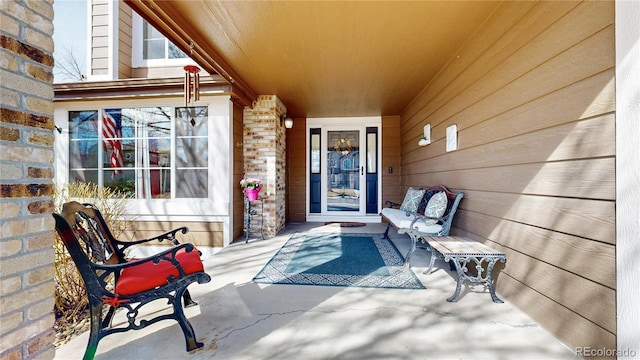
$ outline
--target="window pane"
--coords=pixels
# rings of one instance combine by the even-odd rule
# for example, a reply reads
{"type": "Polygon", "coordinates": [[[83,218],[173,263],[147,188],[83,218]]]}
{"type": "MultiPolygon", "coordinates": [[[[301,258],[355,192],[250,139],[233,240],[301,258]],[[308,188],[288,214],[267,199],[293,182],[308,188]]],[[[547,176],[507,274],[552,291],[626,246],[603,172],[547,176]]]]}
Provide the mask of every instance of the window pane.
{"type": "Polygon", "coordinates": [[[176,131],[178,137],[191,136],[208,137],[208,107],[184,107],[176,109],[176,131]]]}
{"type": "Polygon", "coordinates": [[[104,169],[111,169],[112,172],[111,177],[113,178],[122,172],[124,157],[123,153],[122,128],[122,113],[121,109],[105,109],[102,114],[103,156],[102,155],[104,169]]]}
{"type": "Polygon", "coordinates": [[[147,60],[152,59],[165,59],[165,42],[164,38],[159,40],[144,40],[143,49],[143,59],[147,60]]]}
{"type": "Polygon", "coordinates": [[[98,135],[97,131],[98,127],[97,121],[98,117],[98,112],[94,110],[90,111],[69,111],[69,127],[70,139],[98,139],[98,135]]]}
{"type": "Polygon", "coordinates": [[[150,139],[150,167],[170,167],[170,155],[171,143],[169,139],[150,139]]]}
{"type": "Polygon", "coordinates": [[[99,149],[98,144],[98,111],[73,111],[69,112],[69,177],[72,182],[76,181],[85,182],[93,182],[97,183],[98,153],[99,149]]]}
{"type": "Polygon", "coordinates": [[[149,158],[149,165],[150,169],[148,170],[150,181],[149,179],[150,186],[149,190],[152,198],[170,198],[171,190],[171,173],[170,164],[171,144],[170,139],[150,139],[149,158]]]}
{"type": "Polygon", "coordinates": [[[131,141],[122,141],[125,155],[125,167],[135,169],[133,181],[136,198],[170,198],[171,188],[170,183],[171,133],[171,107],[141,107],[122,109],[122,116],[131,126],[129,132],[133,135],[131,141]]]}
{"type": "Polygon", "coordinates": [[[79,170],[75,170],[71,169],[69,175],[69,182],[72,183],[77,182],[98,184],[98,169],[93,170],[83,169],[79,170]]]}
{"type": "Polygon", "coordinates": [[[311,137],[311,172],[315,174],[320,173],[320,134],[312,134],[311,137]]]}
{"type": "Polygon", "coordinates": [[[135,145],[135,139],[125,139],[121,140],[123,152],[123,167],[129,168],[133,168],[136,166],[135,145]]]}
{"type": "Polygon", "coordinates": [[[144,20],[143,21],[143,36],[145,40],[150,39],[164,39],[164,37],[161,32],[155,29],[148,21],[144,20]]]}
{"type": "Polygon", "coordinates": [[[376,173],[377,171],[376,167],[377,167],[377,133],[367,133],[367,173],[376,173]]]}
{"type": "Polygon", "coordinates": [[[143,59],[165,59],[165,50],[166,38],[158,31],[150,25],[147,21],[143,21],[143,59]]]}
{"type": "Polygon", "coordinates": [[[103,175],[104,183],[104,187],[119,191],[131,197],[135,197],[135,170],[124,170],[116,174],[111,170],[105,168],[103,175]]]}
{"type": "Polygon", "coordinates": [[[176,157],[177,167],[207,167],[208,161],[208,142],[206,139],[178,138],[176,141],[177,152],[176,157]]]}
{"type": "Polygon", "coordinates": [[[176,172],[176,182],[180,185],[176,187],[176,198],[204,198],[208,197],[208,175],[206,169],[183,169],[176,172]]]}
{"type": "Polygon", "coordinates": [[[98,160],[98,151],[97,140],[71,140],[69,146],[69,165],[70,169],[85,168],[97,168],[98,160]]]}
{"type": "Polygon", "coordinates": [[[168,58],[170,59],[187,58],[188,56],[174,44],[171,41],[170,43],[167,39],[168,45],[168,58]]]}
{"type": "Polygon", "coordinates": [[[176,109],[176,193],[176,197],[181,198],[198,197],[208,197],[208,107],[186,107],[176,109]]]}

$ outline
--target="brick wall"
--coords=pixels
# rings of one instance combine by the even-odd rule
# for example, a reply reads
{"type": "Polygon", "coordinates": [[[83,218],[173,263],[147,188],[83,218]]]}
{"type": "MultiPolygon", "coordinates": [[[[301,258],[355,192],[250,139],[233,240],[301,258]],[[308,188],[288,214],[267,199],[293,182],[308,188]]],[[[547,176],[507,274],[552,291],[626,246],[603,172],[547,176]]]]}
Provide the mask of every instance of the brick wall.
{"type": "Polygon", "coordinates": [[[274,236],[285,226],[286,214],[286,131],[281,121],[281,117],[286,113],[286,109],[280,100],[274,95],[260,95],[251,108],[246,107],[244,111],[243,139],[244,167],[245,177],[253,177],[260,178],[263,182],[263,188],[261,192],[261,197],[264,202],[263,214],[265,235],[274,236]]]}
{"type": "Polygon", "coordinates": [[[3,0],[0,4],[0,79],[1,95],[0,118],[0,219],[1,223],[0,260],[0,359],[50,359],[54,357],[53,304],[53,225],[52,212],[54,141],[52,70],[53,62],[53,1],[3,0]]]}

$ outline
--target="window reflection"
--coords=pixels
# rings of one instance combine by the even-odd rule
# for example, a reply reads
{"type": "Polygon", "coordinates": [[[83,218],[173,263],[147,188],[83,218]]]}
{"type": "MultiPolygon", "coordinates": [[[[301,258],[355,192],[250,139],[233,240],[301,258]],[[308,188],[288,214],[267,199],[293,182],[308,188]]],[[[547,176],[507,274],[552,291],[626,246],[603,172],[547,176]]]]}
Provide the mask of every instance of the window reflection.
{"type": "Polygon", "coordinates": [[[176,109],[176,191],[176,198],[208,197],[208,107],[184,107],[176,109]]]}
{"type": "Polygon", "coordinates": [[[360,131],[328,131],[327,136],[328,140],[327,145],[327,193],[326,195],[328,211],[359,211],[360,207],[360,173],[359,154],[360,146],[359,141],[360,131]]]}
{"type": "Polygon", "coordinates": [[[208,197],[208,107],[181,108],[161,107],[136,107],[132,108],[74,111],[69,112],[69,181],[91,183],[121,191],[137,198],[171,198],[173,193],[175,197],[208,197]],[[172,139],[172,130],[177,135],[172,139]]]}

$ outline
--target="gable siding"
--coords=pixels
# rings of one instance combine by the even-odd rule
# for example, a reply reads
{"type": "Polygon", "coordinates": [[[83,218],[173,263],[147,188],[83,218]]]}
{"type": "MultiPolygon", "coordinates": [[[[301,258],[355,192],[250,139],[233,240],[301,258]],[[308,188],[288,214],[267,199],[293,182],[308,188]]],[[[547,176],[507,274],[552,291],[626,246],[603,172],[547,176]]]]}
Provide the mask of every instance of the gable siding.
{"type": "Polygon", "coordinates": [[[616,347],[615,219],[615,183],[614,2],[505,2],[401,115],[402,189],[441,183],[466,193],[455,220],[452,233],[467,236],[507,253],[507,263],[498,275],[496,285],[499,293],[527,312],[537,321],[571,347],[616,347]],[[458,151],[445,152],[445,130],[454,123],[458,128],[458,151]],[[416,145],[426,123],[432,126],[432,144],[423,148],[416,145]]]}
{"type": "Polygon", "coordinates": [[[117,79],[127,79],[132,77],[132,11],[130,7],[123,2],[119,2],[118,5],[119,12],[118,21],[119,24],[118,29],[118,74],[117,79]]]}
{"type": "Polygon", "coordinates": [[[90,75],[109,75],[109,42],[108,38],[109,34],[109,27],[108,23],[109,15],[109,6],[107,0],[92,0],[91,7],[91,40],[90,44],[91,48],[91,62],[90,75]]]}

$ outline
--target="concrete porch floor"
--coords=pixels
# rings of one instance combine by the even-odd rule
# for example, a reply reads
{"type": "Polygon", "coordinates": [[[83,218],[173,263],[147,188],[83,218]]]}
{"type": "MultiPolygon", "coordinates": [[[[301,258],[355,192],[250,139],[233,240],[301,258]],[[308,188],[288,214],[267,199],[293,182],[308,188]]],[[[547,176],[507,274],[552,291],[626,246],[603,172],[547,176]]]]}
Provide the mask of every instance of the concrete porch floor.
{"type": "MultiPolygon", "coordinates": [[[[247,245],[243,241],[232,244],[205,261],[205,269],[212,277],[211,283],[190,285],[190,291],[198,306],[185,309],[199,340],[205,344],[203,348],[190,352],[185,351],[183,336],[176,321],[164,321],[142,330],[110,335],[100,341],[95,359],[409,359],[577,359],[573,352],[508,301],[503,304],[493,303],[487,290],[480,286],[464,292],[457,303],[446,302],[455,289],[455,274],[448,272],[448,265],[438,260],[434,274],[424,275],[430,257],[425,250],[418,249],[412,258],[412,269],[427,289],[417,290],[257,284],[250,281],[294,232],[305,232],[383,233],[385,224],[369,224],[364,227],[340,228],[338,224],[302,223],[288,225],[277,237],[265,240],[252,239],[247,245]]],[[[55,359],[78,359],[83,356],[89,333],[84,333],[56,350],[55,359]]],[[[410,246],[409,237],[391,231],[391,239],[403,255],[410,246]]],[[[166,304],[158,302],[157,308],[149,311],[164,311],[166,304]]],[[[123,317],[116,316],[115,321],[123,321],[123,317]]]]}

